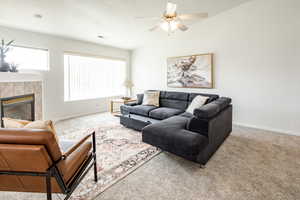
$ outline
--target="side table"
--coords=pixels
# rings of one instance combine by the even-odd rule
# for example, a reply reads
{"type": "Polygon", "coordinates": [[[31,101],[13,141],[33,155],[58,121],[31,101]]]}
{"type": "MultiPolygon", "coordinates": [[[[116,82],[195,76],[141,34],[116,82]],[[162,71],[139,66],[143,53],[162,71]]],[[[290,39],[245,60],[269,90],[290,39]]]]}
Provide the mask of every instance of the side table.
{"type": "Polygon", "coordinates": [[[114,109],[114,105],[117,104],[124,104],[137,101],[136,99],[126,99],[128,100],[120,98],[118,99],[112,99],[110,102],[110,110],[111,114],[116,115],[116,116],[120,115],[120,111],[119,110],[115,111],[114,109]]]}

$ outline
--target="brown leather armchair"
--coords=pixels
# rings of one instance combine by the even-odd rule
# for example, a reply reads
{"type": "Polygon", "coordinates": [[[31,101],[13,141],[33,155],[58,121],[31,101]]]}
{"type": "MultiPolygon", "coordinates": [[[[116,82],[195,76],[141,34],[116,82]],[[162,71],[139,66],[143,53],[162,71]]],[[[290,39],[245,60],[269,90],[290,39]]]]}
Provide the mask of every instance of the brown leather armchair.
{"type": "Polygon", "coordinates": [[[81,181],[92,167],[94,167],[94,179],[97,183],[97,174],[95,132],[86,136],[78,142],[70,141],[61,141],[59,146],[53,133],[43,130],[21,129],[0,129],[0,191],[34,192],[43,193],[47,193],[47,200],[52,200],[52,193],[61,193],[66,195],[65,200],[69,198],[81,181]],[[92,142],[89,140],[92,136],[92,142]]]}

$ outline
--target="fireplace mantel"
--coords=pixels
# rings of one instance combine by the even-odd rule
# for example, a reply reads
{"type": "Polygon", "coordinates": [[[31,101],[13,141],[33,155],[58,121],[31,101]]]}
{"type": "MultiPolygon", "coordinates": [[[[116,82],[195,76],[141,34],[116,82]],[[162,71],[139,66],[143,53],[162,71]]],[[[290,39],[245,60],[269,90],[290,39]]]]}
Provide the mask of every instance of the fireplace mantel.
{"type": "Polygon", "coordinates": [[[25,95],[30,94],[34,94],[35,98],[35,119],[43,119],[43,85],[42,81],[22,81],[20,82],[0,82],[0,98],[5,98],[9,97],[25,95]]]}
{"type": "Polygon", "coordinates": [[[43,79],[43,75],[40,73],[19,73],[4,72],[0,72],[0,83],[3,82],[29,82],[42,81],[43,79]]]}

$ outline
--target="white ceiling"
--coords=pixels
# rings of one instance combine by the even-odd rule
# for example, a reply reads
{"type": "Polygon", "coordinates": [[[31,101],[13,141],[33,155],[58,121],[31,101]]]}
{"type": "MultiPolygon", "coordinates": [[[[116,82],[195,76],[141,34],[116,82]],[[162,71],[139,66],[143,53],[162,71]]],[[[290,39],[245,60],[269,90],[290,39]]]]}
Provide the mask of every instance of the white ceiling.
{"type": "MultiPolygon", "coordinates": [[[[165,8],[167,0],[0,0],[0,25],[38,32],[56,35],[102,44],[129,49],[133,49],[141,45],[143,41],[155,34],[167,34],[160,32],[148,32],[147,30],[158,22],[154,20],[138,20],[134,17],[147,16],[152,17],[161,15],[165,8]],[[42,19],[33,18],[34,13],[43,15],[42,19]],[[106,39],[99,39],[96,35],[103,35],[106,39]]],[[[171,2],[178,4],[178,13],[184,13],[207,12],[209,16],[213,16],[221,12],[234,7],[249,0],[171,0],[171,2]]],[[[192,31],[192,23],[189,31],[192,31]]]]}

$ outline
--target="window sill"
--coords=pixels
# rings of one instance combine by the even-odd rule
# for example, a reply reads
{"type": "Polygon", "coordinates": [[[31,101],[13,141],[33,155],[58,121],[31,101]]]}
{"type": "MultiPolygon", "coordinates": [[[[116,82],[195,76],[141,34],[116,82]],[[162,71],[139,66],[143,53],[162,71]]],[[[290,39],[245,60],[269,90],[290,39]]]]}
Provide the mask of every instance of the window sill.
{"type": "Polygon", "coordinates": [[[15,82],[32,81],[42,81],[43,79],[43,77],[41,73],[20,73],[4,72],[0,72],[0,82],[15,82]]]}
{"type": "Polygon", "coordinates": [[[105,99],[109,99],[116,98],[124,96],[125,95],[114,95],[112,96],[106,96],[91,98],[86,99],[70,100],[64,100],[65,103],[80,102],[85,101],[89,101],[105,99]]]}

